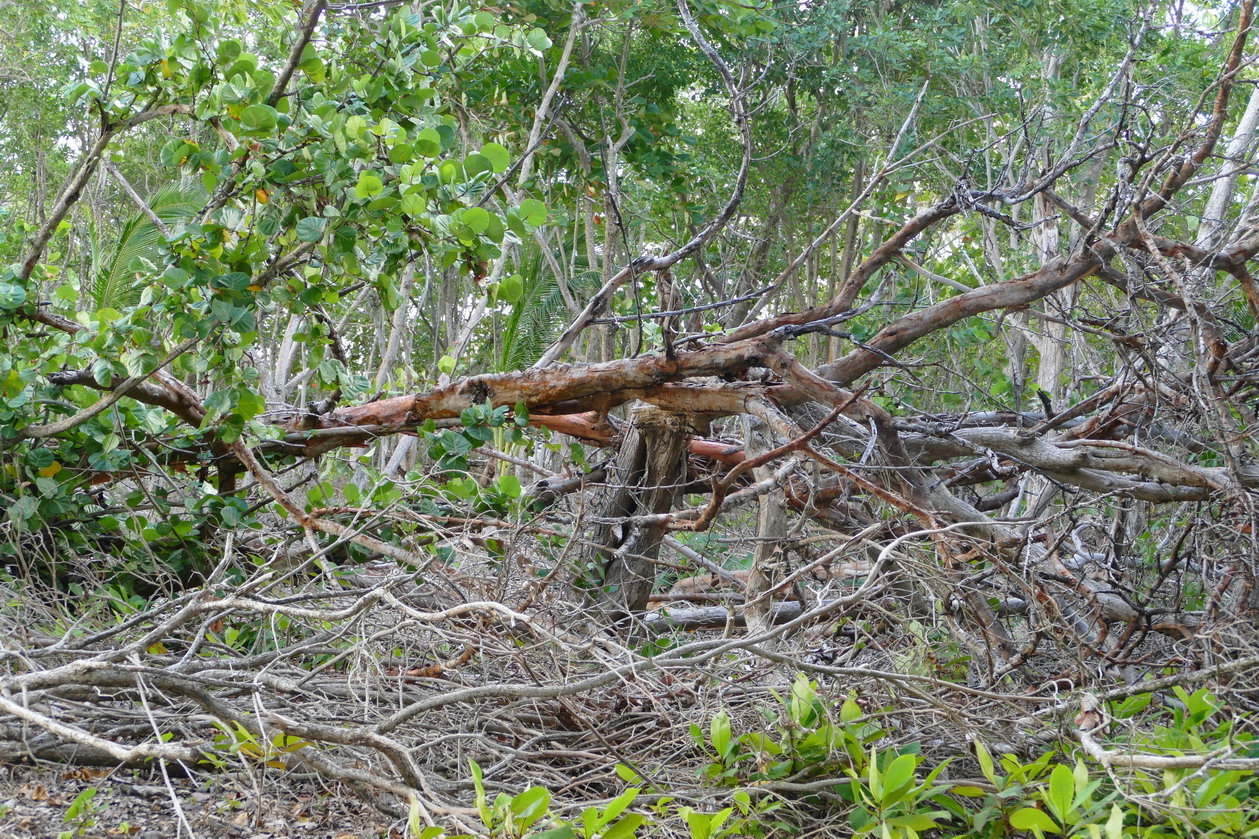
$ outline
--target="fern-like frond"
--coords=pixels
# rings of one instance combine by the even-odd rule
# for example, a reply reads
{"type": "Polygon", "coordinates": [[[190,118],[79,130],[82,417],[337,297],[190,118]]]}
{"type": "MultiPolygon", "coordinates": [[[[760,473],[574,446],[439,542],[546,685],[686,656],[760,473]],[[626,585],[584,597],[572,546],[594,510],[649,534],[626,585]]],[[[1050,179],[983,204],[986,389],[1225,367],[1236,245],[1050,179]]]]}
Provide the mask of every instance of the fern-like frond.
{"type": "MultiPolygon", "coordinates": [[[[137,280],[136,274],[147,270],[149,266],[158,267],[164,236],[145,213],[138,211],[123,227],[111,255],[95,273],[89,301],[97,309],[108,307],[120,310],[137,302],[143,284],[137,280]]],[[[155,215],[171,230],[195,216],[205,204],[205,194],[199,184],[181,183],[166,186],[158,190],[150,197],[148,202],[155,215]]]]}
{"type": "MultiPolygon", "coordinates": [[[[525,264],[521,275],[525,290],[506,319],[500,340],[499,371],[520,370],[532,365],[558,336],[568,320],[568,314],[561,291],[553,274],[545,268],[539,254],[525,264]]],[[[598,275],[593,272],[582,272],[570,280],[570,294],[582,300],[598,288],[598,275]]]]}

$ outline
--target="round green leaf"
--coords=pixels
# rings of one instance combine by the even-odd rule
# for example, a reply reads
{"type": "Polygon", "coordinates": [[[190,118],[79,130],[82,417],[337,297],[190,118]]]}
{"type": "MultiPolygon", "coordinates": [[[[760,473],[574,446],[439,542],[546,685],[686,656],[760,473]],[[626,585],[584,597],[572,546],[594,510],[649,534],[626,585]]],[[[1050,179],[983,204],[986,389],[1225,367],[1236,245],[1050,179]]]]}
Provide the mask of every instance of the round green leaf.
{"type": "Polygon", "coordinates": [[[504,238],[505,232],[505,228],[501,219],[496,214],[490,214],[487,228],[483,234],[485,237],[496,244],[501,244],[504,238]]]}
{"type": "Polygon", "coordinates": [[[223,77],[229,80],[238,75],[246,75],[254,72],[257,68],[257,57],[250,53],[239,53],[237,59],[225,73],[223,77]]]}
{"type": "Polygon", "coordinates": [[[497,480],[499,490],[507,497],[513,499],[519,498],[522,492],[522,486],[519,478],[511,474],[505,474],[500,476],[497,480]]]}
{"type": "Polygon", "coordinates": [[[316,50],[314,45],[308,44],[303,49],[298,67],[305,72],[312,74],[316,71],[322,70],[323,63],[316,50]]]}
{"type": "Polygon", "coordinates": [[[268,134],[276,129],[278,122],[278,112],[273,108],[264,104],[255,104],[246,108],[241,112],[240,121],[242,129],[251,134],[268,134]]]}
{"type": "Polygon", "coordinates": [[[387,138],[395,138],[400,132],[400,127],[392,119],[384,118],[372,129],[373,133],[380,137],[387,138]]]}
{"type": "Polygon", "coordinates": [[[319,217],[307,217],[298,221],[296,227],[296,234],[299,240],[306,242],[316,242],[321,238],[326,227],[326,219],[319,217]]]}
{"type": "Polygon", "coordinates": [[[545,31],[539,28],[533,28],[526,36],[526,40],[530,47],[538,51],[546,50],[552,46],[552,42],[547,35],[545,31]]]}
{"type": "Polygon", "coordinates": [[[547,220],[547,210],[545,204],[539,200],[535,199],[526,199],[520,203],[519,209],[522,219],[527,223],[535,227],[542,225],[547,220]]]}
{"type": "Polygon", "coordinates": [[[345,130],[347,137],[354,139],[358,139],[362,137],[366,130],[367,126],[366,120],[362,117],[358,115],[352,115],[346,120],[345,130]]]}
{"type": "Polygon", "coordinates": [[[175,138],[167,142],[160,151],[159,158],[163,165],[169,167],[175,167],[181,165],[193,148],[185,141],[179,138],[175,138]]]}
{"type": "Polygon", "coordinates": [[[390,148],[389,153],[390,162],[397,164],[402,164],[411,160],[414,156],[415,150],[409,143],[399,143],[390,148]]]}
{"type": "Polygon", "coordinates": [[[467,156],[464,161],[464,169],[469,179],[482,173],[491,171],[492,167],[491,161],[483,155],[478,153],[474,153],[467,156]]]}
{"type": "Polygon", "coordinates": [[[442,59],[440,54],[435,50],[425,50],[420,55],[420,61],[427,68],[432,69],[440,66],[442,59]]]}
{"type": "Polygon", "coordinates": [[[523,296],[524,288],[523,281],[520,275],[514,274],[504,279],[499,285],[498,292],[498,298],[503,301],[509,303],[515,303],[523,296]]]}
{"type": "Polygon", "coordinates": [[[406,194],[401,201],[401,208],[404,213],[413,218],[423,214],[427,209],[427,199],[425,195],[421,194],[406,194]]]}
{"type": "Polygon", "coordinates": [[[484,208],[478,207],[472,207],[467,209],[464,213],[462,221],[468,227],[477,235],[485,233],[488,228],[490,221],[490,214],[484,208]]]}
{"type": "Polygon", "coordinates": [[[511,160],[509,152],[502,145],[495,143],[488,143],[481,149],[480,154],[489,160],[496,174],[500,174],[506,171],[510,164],[511,160]]]}
{"type": "Polygon", "coordinates": [[[235,61],[240,55],[242,51],[242,47],[239,41],[233,39],[221,42],[218,47],[217,52],[217,58],[221,64],[229,64],[235,61]]]}
{"type": "Polygon", "coordinates": [[[428,128],[421,131],[418,135],[414,144],[414,147],[417,153],[427,158],[436,157],[441,151],[441,137],[437,130],[432,128],[428,128]]]}
{"type": "Polygon", "coordinates": [[[355,195],[359,198],[366,198],[374,196],[380,193],[383,189],[383,183],[380,177],[373,173],[368,171],[363,171],[360,175],[355,188],[355,195]]]}
{"type": "Polygon", "coordinates": [[[238,291],[243,291],[247,289],[251,282],[250,276],[243,272],[231,272],[211,279],[211,286],[238,291]]]}
{"type": "Polygon", "coordinates": [[[27,296],[26,291],[22,286],[12,283],[0,283],[0,309],[15,309],[23,305],[27,296]]]}
{"type": "Polygon", "coordinates": [[[450,160],[444,160],[438,167],[438,172],[443,184],[452,184],[462,182],[465,178],[462,165],[458,161],[450,160]]]}

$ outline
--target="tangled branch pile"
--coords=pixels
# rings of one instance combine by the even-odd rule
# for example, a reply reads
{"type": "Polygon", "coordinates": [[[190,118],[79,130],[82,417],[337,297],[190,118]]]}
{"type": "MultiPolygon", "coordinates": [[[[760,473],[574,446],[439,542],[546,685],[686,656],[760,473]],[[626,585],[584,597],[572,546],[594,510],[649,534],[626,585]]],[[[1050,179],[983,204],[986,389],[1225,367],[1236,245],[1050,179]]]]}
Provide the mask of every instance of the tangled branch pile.
{"type": "MultiPolygon", "coordinates": [[[[1251,829],[1238,813],[1259,757],[1252,745],[1259,477],[1253,433],[1259,408],[1259,193],[1253,181],[1259,91],[1251,93],[1253,0],[1198,15],[1156,4],[1098,4],[1053,41],[1038,8],[974,17],[962,2],[851,9],[763,4],[514,8],[309,2],[263,36],[199,0],[174,2],[158,36],[116,11],[98,61],[62,100],[61,150],[16,134],[1,149],[15,173],[37,173],[24,215],[6,209],[0,296],[0,498],[6,506],[0,752],[5,759],[309,774],[346,786],[414,827],[518,835],[543,827],[591,837],[653,825],[718,836],[713,800],[742,816],[723,829],[766,835],[846,814],[854,831],[911,836],[966,817],[976,835],[1168,823],[1169,835],[1206,828],[1177,811],[1187,789],[1221,834],[1251,829]],[[1029,802],[1045,776],[1044,803],[1016,810],[983,798],[1022,784],[1029,802]],[[1055,746],[1088,762],[1050,769],[1055,746]],[[61,190],[46,194],[49,166],[65,170],[61,190]],[[1089,766],[1101,769],[1109,794],[1088,786],[1089,766]]],[[[0,67],[0,80],[33,115],[41,83],[0,67]]]]}

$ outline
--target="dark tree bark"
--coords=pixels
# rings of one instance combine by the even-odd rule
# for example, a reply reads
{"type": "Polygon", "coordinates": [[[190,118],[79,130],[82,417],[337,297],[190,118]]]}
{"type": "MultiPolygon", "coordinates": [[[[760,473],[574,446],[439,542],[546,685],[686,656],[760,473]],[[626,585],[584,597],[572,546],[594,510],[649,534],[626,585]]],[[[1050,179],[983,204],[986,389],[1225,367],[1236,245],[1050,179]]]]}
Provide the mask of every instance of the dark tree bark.
{"type": "Polygon", "coordinates": [[[618,617],[644,610],[656,580],[655,564],[665,532],[665,524],[647,525],[625,522],[629,517],[668,513],[676,507],[685,478],[689,438],[696,432],[691,415],[665,411],[647,405],[636,410],[615,464],[615,485],[602,508],[589,551],[590,566],[603,567],[603,579],[596,598],[605,610],[618,617]]]}

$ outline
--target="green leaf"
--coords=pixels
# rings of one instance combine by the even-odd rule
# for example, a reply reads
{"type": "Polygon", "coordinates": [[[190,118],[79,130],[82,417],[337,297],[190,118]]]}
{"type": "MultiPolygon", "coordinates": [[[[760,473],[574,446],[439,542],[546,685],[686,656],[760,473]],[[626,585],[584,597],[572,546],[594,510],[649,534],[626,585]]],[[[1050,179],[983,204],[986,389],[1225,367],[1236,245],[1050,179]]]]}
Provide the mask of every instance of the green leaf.
{"type": "Polygon", "coordinates": [[[485,233],[488,228],[490,220],[490,214],[484,208],[478,207],[470,207],[464,211],[462,219],[463,223],[467,226],[475,233],[479,235],[485,233]]]}
{"type": "Polygon", "coordinates": [[[355,195],[359,198],[368,198],[379,194],[383,189],[383,183],[380,177],[373,173],[368,171],[363,171],[360,175],[355,188],[355,195]]]}
{"type": "Polygon", "coordinates": [[[493,820],[491,811],[487,804],[483,781],[483,772],[481,768],[475,761],[469,760],[470,768],[476,792],[475,803],[484,825],[490,829],[493,820]]]}
{"type": "Polygon", "coordinates": [[[68,824],[78,818],[88,806],[97,793],[96,787],[88,787],[78,794],[67,810],[63,820],[68,824]]]}
{"type": "Polygon", "coordinates": [[[601,826],[609,823],[623,812],[636,798],[641,790],[634,788],[630,788],[616,798],[612,800],[602,812],[597,821],[597,826],[601,826]]]}
{"type": "Polygon", "coordinates": [[[890,764],[883,776],[883,784],[884,802],[890,802],[894,794],[913,781],[917,760],[916,755],[906,754],[898,757],[890,764]]]}
{"type": "Polygon", "coordinates": [[[441,162],[438,166],[438,172],[442,182],[449,185],[461,182],[464,178],[464,170],[461,163],[455,160],[448,159],[441,162]]]}
{"type": "Polygon", "coordinates": [[[254,104],[244,109],[240,115],[240,123],[243,130],[251,134],[268,134],[274,131],[278,124],[278,112],[273,108],[264,104],[254,104]]]}
{"type": "Polygon", "coordinates": [[[985,745],[976,738],[973,743],[975,753],[982,772],[985,778],[995,785],[997,784],[994,764],[990,754],[985,745]]]}
{"type": "Polygon", "coordinates": [[[1051,772],[1047,802],[1060,822],[1066,823],[1074,797],[1075,783],[1072,769],[1064,764],[1060,764],[1051,772]]]}
{"type": "Polygon", "coordinates": [[[982,798],[989,794],[987,790],[978,787],[967,785],[959,785],[948,788],[950,793],[956,795],[969,798],[982,798]]]}
{"type": "Polygon", "coordinates": [[[889,819],[888,818],[887,823],[893,826],[906,828],[915,832],[919,832],[931,829],[937,826],[937,821],[933,814],[923,813],[914,813],[889,819]]]}
{"type": "Polygon", "coordinates": [[[1027,807],[1017,811],[1010,816],[1010,825],[1018,830],[1057,833],[1061,832],[1055,822],[1045,813],[1038,809],[1027,807]]]}
{"type": "Polygon", "coordinates": [[[159,159],[164,166],[173,168],[179,166],[187,156],[192,147],[185,141],[179,138],[175,138],[167,142],[162,148],[159,153],[159,159]]]}
{"type": "MultiPolygon", "coordinates": [[[[127,307],[138,299],[144,281],[137,281],[133,267],[144,261],[159,266],[166,237],[145,213],[138,212],[128,220],[113,249],[113,256],[95,269],[89,296],[97,306],[127,307]]],[[[162,187],[146,199],[150,209],[172,230],[190,219],[205,206],[205,194],[197,185],[181,183],[162,187]]],[[[171,288],[183,287],[187,274],[177,268],[168,268],[163,276],[171,288]]]]}
{"type": "Polygon", "coordinates": [[[392,119],[384,118],[372,129],[372,133],[383,138],[390,138],[396,136],[400,131],[400,127],[392,119]]]}
{"type": "Polygon", "coordinates": [[[304,47],[298,67],[317,83],[322,82],[325,77],[325,65],[314,46],[309,44],[304,47]]]}
{"type": "Polygon", "coordinates": [[[840,715],[841,722],[848,723],[860,718],[863,714],[861,708],[851,697],[847,697],[841,705],[840,715]]]}
{"type": "Polygon", "coordinates": [[[0,309],[5,309],[10,310],[19,308],[25,303],[27,296],[26,290],[21,286],[14,283],[0,283],[0,309]]]}
{"type": "Polygon", "coordinates": [[[465,479],[455,478],[445,483],[446,490],[459,499],[466,501],[472,498],[476,495],[476,487],[475,482],[470,479],[465,479]]]}
{"type": "Polygon", "coordinates": [[[517,274],[513,274],[500,282],[498,289],[498,298],[504,302],[509,303],[514,303],[522,298],[524,291],[524,286],[522,278],[517,274]]]}
{"type": "Polygon", "coordinates": [[[265,399],[259,394],[251,390],[243,388],[238,391],[235,412],[240,415],[243,419],[248,420],[259,415],[265,411],[266,407],[265,399]]]}
{"type": "Polygon", "coordinates": [[[731,739],[731,728],[729,714],[723,709],[714,715],[710,723],[710,740],[718,755],[723,758],[727,755],[731,739]]]}
{"type": "Polygon", "coordinates": [[[392,163],[399,164],[405,163],[413,159],[415,152],[414,147],[408,143],[399,143],[392,146],[389,150],[389,158],[392,163]]]}
{"type": "Polygon", "coordinates": [[[695,811],[688,808],[683,808],[684,815],[687,822],[691,839],[708,839],[711,833],[710,820],[709,815],[695,811]]]}
{"type": "Polygon", "coordinates": [[[629,814],[605,830],[601,835],[601,839],[628,839],[635,836],[638,828],[646,821],[646,816],[639,814],[629,814]]]}
{"type": "Polygon", "coordinates": [[[552,42],[543,29],[535,28],[528,32],[525,38],[530,47],[540,52],[552,47],[552,42]]]}
{"type": "Polygon", "coordinates": [[[216,287],[223,288],[235,291],[245,291],[251,283],[251,277],[243,272],[232,272],[210,280],[211,284],[216,287]]]}
{"type": "Polygon", "coordinates": [[[487,228],[483,235],[488,239],[496,244],[500,244],[503,240],[505,235],[505,227],[500,217],[495,214],[490,214],[487,228]]]}
{"type": "Polygon", "coordinates": [[[485,156],[479,153],[472,153],[465,158],[464,163],[464,169],[467,177],[472,178],[482,173],[491,171],[493,167],[491,161],[485,156]]]}
{"type": "Polygon", "coordinates": [[[21,523],[37,519],[38,515],[39,502],[34,496],[26,495],[18,498],[16,502],[9,507],[8,515],[11,520],[20,524],[21,523]]]}
{"type": "Polygon", "coordinates": [[[416,152],[422,156],[428,158],[436,157],[442,150],[441,136],[438,131],[432,128],[427,128],[419,132],[413,144],[416,152]]]}
{"type": "Polygon", "coordinates": [[[452,374],[455,368],[456,362],[452,356],[444,355],[438,360],[438,367],[439,371],[447,375],[452,374]]]}
{"type": "Polygon", "coordinates": [[[480,154],[489,160],[496,174],[501,174],[508,169],[512,158],[506,148],[499,144],[495,143],[488,143],[480,150],[480,154]]]}
{"type": "Polygon", "coordinates": [[[520,481],[515,475],[509,474],[505,474],[500,476],[496,481],[499,491],[508,498],[515,499],[519,498],[522,492],[522,486],[520,481]]]}
{"type": "Polygon", "coordinates": [[[430,49],[422,52],[419,57],[423,66],[429,69],[434,69],[441,65],[442,61],[442,56],[438,51],[430,49]]]}
{"type": "Polygon", "coordinates": [[[403,212],[413,218],[421,215],[425,213],[428,207],[427,197],[422,194],[410,193],[402,197],[400,205],[403,212]]]}
{"type": "Polygon", "coordinates": [[[522,219],[529,224],[535,227],[542,225],[547,220],[547,210],[545,204],[539,200],[530,198],[521,202],[519,209],[522,219]]]}
{"type": "Polygon", "coordinates": [[[296,234],[299,240],[306,242],[318,242],[322,237],[327,223],[326,219],[319,217],[307,217],[298,221],[296,227],[296,234]]]}
{"type": "Polygon", "coordinates": [[[515,821],[519,828],[526,829],[547,813],[551,799],[551,794],[545,787],[535,786],[524,791],[513,798],[510,807],[516,817],[515,821]]]}
{"type": "Polygon", "coordinates": [[[642,782],[641,776],[633,769],[626,765],[618,762],[613,769],[619,777],[628,783],[635,784],[642,782]]]}
{"type": "Polygon", "coordinates": [[[242,47],[239,41],[231,39],[220,43],[217,49],[217,58],[220,63],[225,65],[230,64],[236,60],[240,55],[242,51],[242,47]]]}
{"type": "Polygon", "coordinates": [[[1112,804],[1111,811],[1104,828],[1107,839],[1122,839],[1123,833],[1124,814],[1120,807],[1116,804],[1112,804]]]}

